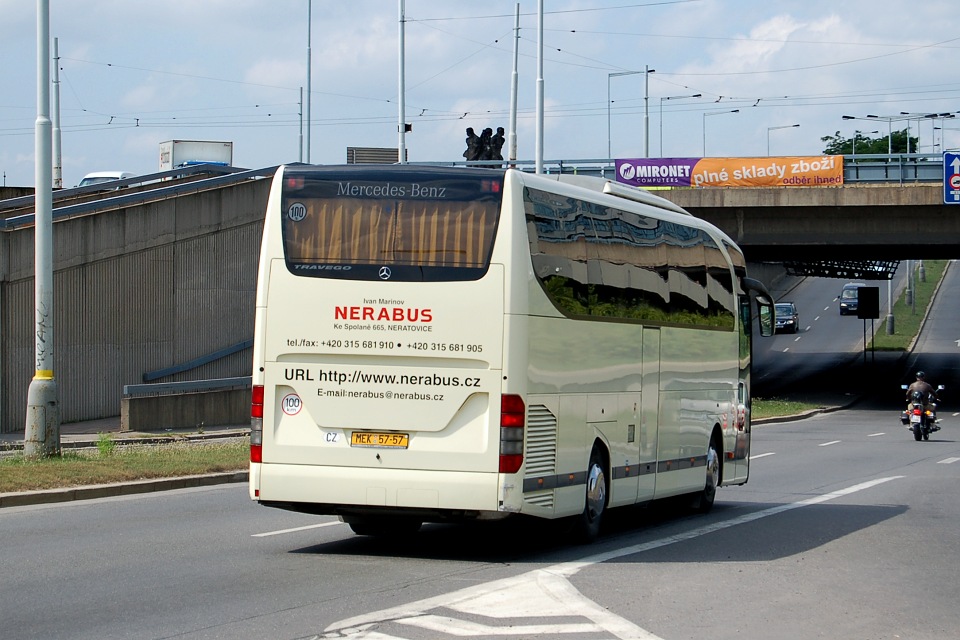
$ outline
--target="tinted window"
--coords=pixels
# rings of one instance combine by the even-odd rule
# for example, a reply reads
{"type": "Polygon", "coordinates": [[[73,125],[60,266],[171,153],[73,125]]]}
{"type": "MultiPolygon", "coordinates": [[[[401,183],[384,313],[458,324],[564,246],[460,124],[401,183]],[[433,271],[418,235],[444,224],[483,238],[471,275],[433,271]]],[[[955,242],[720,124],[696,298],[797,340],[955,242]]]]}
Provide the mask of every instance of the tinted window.
{"type": "Polygon", "coordinates": [[[285,169],[282,203],[282,234],[287,268],[296,275],[380,281],[388,268],[390,280],[468,280],[480,278],[487,271],[499,214],[504,171],[465,170],[460,173],[419,168],[366,166],[360,167],[285,169]]]}
{"type": "Polygon", "coordinates": [[[734,302],[730,272],[726,260],[710,235],[696,228],[533,189],[526,189],[524,195],[525,213],[530,230],[531,250],[535,274],[556,306],[569,315],[729,329],[734,327],[734,302]]]}

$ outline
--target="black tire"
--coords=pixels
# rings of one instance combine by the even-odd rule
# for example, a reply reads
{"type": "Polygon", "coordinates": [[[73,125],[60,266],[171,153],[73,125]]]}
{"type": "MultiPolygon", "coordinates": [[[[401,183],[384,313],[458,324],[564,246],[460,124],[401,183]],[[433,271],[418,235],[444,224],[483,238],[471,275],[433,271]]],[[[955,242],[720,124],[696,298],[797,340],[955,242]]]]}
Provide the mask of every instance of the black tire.
{"type": "Polygon", "coordinates": [[[923,440],[925,441],[929,440],[929,431],[924,431],[923,434],[923,440]]]}
{"type": "Polygon", "coordinates": [[[923,437],[921,424],[916,424],[913,426],[913,430],[915,441],[921,441],[923,437]]]}
{"type": "Polygon", "coordinates": [[[716,441],[712,439],[707,451],[707,459],[704,489],[695,496],[692,506],[695,510],[701,513],[706,513],[710,511],[714,504],[716,496],[716,492],[719,485],[721,474],[721,462],[716,441]]]}
{"type": "Polygon", "coordinates": [[[599,536],[604,513],[606,509],[609,490],[604,457],[600,449],[595,446],[590,457],[587,472],[584,510],[577,520],[574,530],[575,541],[582,544],[593,543],[599,536]]]}

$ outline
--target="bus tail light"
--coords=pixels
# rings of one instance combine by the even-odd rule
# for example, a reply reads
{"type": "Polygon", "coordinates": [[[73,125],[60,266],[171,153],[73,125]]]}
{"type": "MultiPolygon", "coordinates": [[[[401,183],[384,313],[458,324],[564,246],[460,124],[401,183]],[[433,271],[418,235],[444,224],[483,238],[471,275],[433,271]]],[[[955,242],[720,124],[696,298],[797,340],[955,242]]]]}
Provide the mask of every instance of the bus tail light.
{"type": "Polygon", "coordinates": [[[500,442],[499,473],[516,473],[523,464],[523,456],[525,419],[525,406],[522,398],[517,395],[503,395],[501,399],[500,442]]]}
{"type": "Polygon", "coordinates": [[[263,385],[253,385],[252,390],[251,417],[250,436],[250,463],[262,463],[262,443],[264,388],[263,385]]]}

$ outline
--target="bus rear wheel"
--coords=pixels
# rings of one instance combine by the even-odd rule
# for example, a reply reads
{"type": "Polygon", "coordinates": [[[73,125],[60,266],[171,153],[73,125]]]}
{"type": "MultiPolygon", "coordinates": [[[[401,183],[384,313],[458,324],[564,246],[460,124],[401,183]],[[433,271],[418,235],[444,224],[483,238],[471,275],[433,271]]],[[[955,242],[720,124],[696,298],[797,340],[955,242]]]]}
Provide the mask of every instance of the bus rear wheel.
{"type": "Polygon", "coordinates": [[[575,540],[580,543],[589,543],[594,541],[599,537],[600,529],[607,503],[608,489],[608,482],[605,471],[604,456],[598,447],[593,448],[587,470],[585,504],[583,512],[578,518],[575,530],[575,540]]]}
{"type": "Polygon", "coordinates": [[[714,504],[717,490],[720,480],[720,457],[718,453],[718,447],[715,439],[710,442],[707,453],[705,485],[702,491],[696,494],[692,505],[695,510],[705,514],[710,511],[714,504]]]}

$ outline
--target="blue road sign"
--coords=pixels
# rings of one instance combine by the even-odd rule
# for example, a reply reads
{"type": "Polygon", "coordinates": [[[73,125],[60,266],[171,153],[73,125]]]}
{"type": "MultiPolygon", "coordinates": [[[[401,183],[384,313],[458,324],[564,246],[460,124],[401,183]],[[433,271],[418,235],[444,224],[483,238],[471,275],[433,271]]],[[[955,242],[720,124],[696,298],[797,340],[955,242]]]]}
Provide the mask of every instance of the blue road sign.
{"type": "Polygon", "coordinates": [[[954,152],[943,152],[943,159],[944,187],[944,204],[960,204],[960,153],[954,152]]]}

